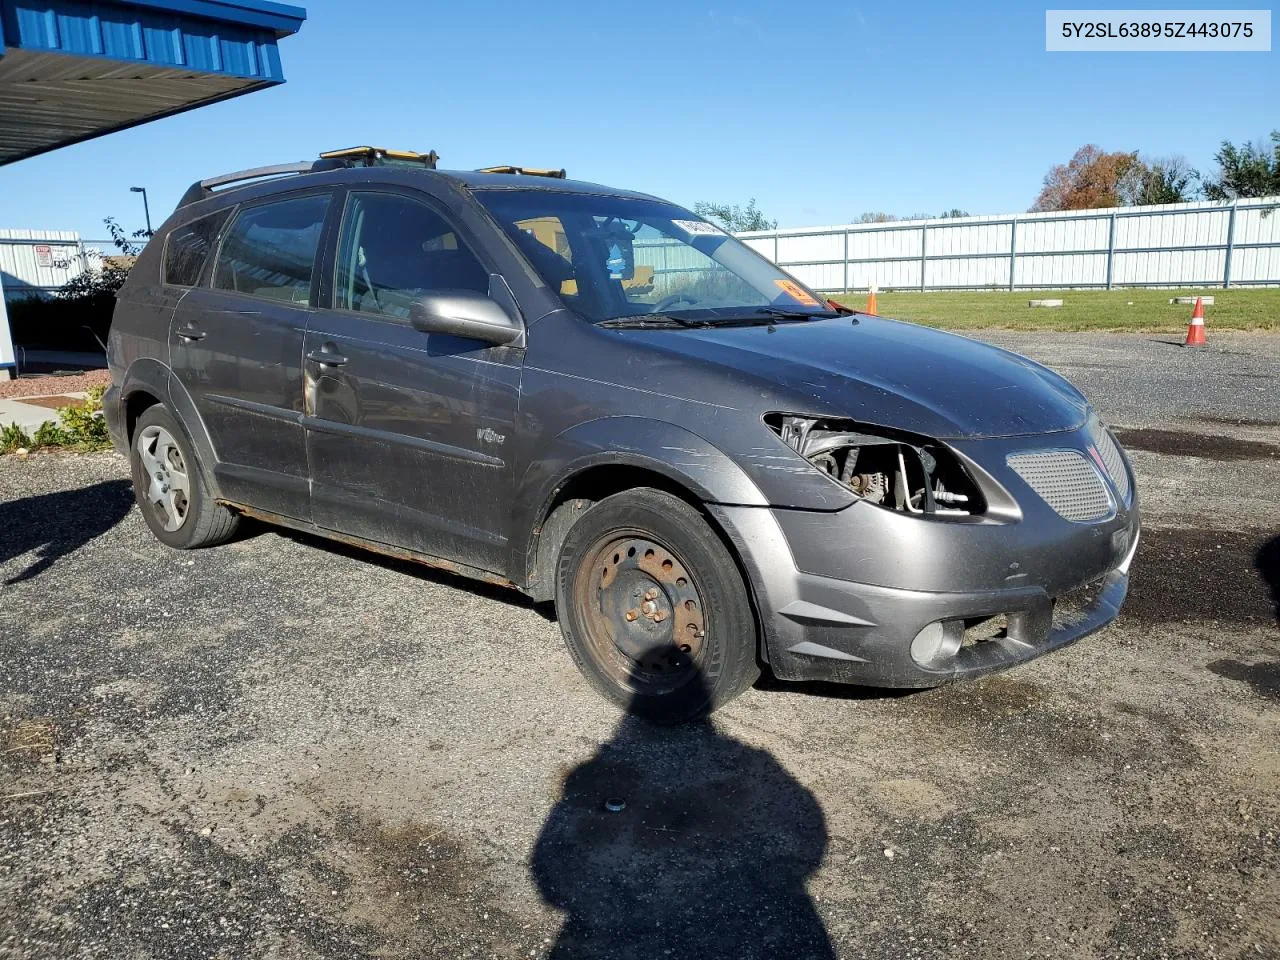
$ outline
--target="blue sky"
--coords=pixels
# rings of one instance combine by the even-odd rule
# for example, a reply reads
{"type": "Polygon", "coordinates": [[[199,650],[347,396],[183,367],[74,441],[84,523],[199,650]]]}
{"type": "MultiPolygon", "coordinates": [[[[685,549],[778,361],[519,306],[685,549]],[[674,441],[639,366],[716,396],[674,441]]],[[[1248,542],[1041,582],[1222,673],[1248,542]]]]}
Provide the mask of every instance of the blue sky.
{"type": "Polygon", "coordinates": [[[860,5],[855,3],[752,0],[731,4],[657,0],[638,5],[611,0],[487,4],[316,0],[300,33],[280,44],[287,84],[0,168],[0,226],[79,230],[85,237],[102,237],[101,218],[113,214],[129,229],[142,226],[141,199],[127,191],[132,184],[147,186],[157,226],[192,180],[230,170],[313,157],[321,150],[363,143],[438,151],[446,168],[508,163],[567,168],[571,176],[645,190],[690,206],[700,199],[742,203],[752,196],[784,226],[846,222],[864,211],[882,210],[902,215],[960,207],[977,214],[1027,209],[1047,169],[1086,142],[1158,156],[1177,153],[1206,169],[1220,139],[1262,139],[1280,123],[1278,53],[1045,53],[1044,7],[1025,3],[860,5]]]}

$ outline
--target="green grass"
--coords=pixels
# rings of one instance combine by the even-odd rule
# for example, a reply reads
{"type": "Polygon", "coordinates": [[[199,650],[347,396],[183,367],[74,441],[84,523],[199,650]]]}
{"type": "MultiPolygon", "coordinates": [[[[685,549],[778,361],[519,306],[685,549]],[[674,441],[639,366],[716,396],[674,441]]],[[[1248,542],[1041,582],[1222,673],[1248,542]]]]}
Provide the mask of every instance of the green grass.
{"type": "MultiPolygon", "coordinates": [[[[913,292],[886,292],[878,294],[879,315],[953,329],[999,329],[1061,331],[1106,330],[1142,332],[1185,332],[1192,307],[1167,303],[1172,296],[1214,295],[1216,304],[1205,307],[1207,332],[1211,337],[1214,330],[1280,331],[1280,289],[1178,290],[1123,289],[1110,291],[1088,290],[913,292]],[[1029,299],[1063,298],[1065,306],[1055,309],[1029,309],[1029,299]]],[[[834,294],[835,299],[859,310],[866,306],[866,293],[834,294]]]]}

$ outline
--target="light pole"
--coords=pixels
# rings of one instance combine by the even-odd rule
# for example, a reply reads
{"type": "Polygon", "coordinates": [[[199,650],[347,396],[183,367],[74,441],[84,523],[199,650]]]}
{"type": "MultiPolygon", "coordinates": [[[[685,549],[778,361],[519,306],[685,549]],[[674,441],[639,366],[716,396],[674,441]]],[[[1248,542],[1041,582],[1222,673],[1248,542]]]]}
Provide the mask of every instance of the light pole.
{"type": "Polygon", "coordinates": [[[132,186],[129,191],[142,194],[146,224],[146,234],[149,239],[152,235],[152,230],[149,212],[149,207],[146,188],[138,186],[132,186]]]}

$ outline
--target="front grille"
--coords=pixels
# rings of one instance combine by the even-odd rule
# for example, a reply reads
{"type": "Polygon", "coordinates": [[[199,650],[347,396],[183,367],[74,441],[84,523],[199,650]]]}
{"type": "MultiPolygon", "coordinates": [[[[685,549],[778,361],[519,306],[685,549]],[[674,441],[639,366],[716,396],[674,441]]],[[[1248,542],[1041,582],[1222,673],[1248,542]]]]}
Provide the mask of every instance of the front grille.
{"type": "Polygon", "coordinates": [[[1119,447],[1108,429],[1103,428],[1098,431],[1096,438],[1096,447],[1103,462],[1123,502],[1128,503],[1130,495],[1130,482],[1119,447]]]}
{"type": "Polygon", "coordinates": [[[1080,453],[1068,450],[1047,450],[1007,456],[1007,464],[1053,509],[1067,520],[1078,522],[1100,520],[1112,514],[1112,504],[1105,482],[1096,467],[1080,453]]]}

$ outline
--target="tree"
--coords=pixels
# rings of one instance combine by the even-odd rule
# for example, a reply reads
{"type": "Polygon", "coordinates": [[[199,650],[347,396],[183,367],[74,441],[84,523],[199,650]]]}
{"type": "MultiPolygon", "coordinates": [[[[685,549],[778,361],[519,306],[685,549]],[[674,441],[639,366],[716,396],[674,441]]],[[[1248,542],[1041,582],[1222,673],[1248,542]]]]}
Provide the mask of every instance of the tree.
{"type": "Polygon", "coordinates": [[[1032,208],[1032,212],[1086,209],[1120,206],[1126,196],[1136,196],[1144,169],[1136,151],[1108,153],[1093,144],[1087,144],[1078,150],[1067,164],[1056,165],[1046,174],[1041,192],[1032,208]]]}
{"type": "Polygon", "coordinates": [[[745,207],[707,202],[697,202],[692,209],[698,215],[715,222],[731,233],[769,230],[777,228],[777,221],[769,219],[758,208],[756,198],[751,198],[745,207]]]}
{"type": "Polygon", "coordinates": [[[1280,129],[1271,133],[1272,146],[1249,142],[1238,147],[1225,139],[1215,157],[1218,168],[1214,177],[1202,179],[1204,194],[1208,199],[1219,201],[1269,196],[1280,194],[1280,129]]]}
{"type": "Polygon", "coordinates": [[[1134,189],[1132,195],[1123,198],[1126,205],[1145,205],[1183,202],[1194,199],[1198,191],[1196,184],[1197,174],[1180,155],[1166,158],[1140,161],[1141,168],[1131,185],[1134,189]]]}
{"type": "Polygon", "coordinates": [[[896,215],[880,212],[864,212],[856,219],[855,223],[884,223],[897,221],[899,219],[896,215]]]}

